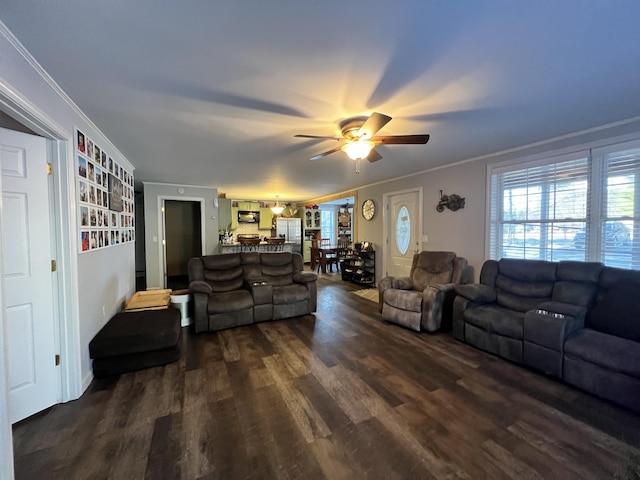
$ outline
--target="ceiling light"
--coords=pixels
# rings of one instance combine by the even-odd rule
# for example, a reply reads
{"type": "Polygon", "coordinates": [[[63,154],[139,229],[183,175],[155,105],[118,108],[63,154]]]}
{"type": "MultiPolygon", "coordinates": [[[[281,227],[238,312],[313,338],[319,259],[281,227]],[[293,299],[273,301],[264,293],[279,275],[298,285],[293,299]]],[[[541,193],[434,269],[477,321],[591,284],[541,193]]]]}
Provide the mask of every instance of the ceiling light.
{"type": "Polygon", "coordinates": [[[346,143],[341,149],[353,160],[357,160],[366,158],[371,150],[374,147],[374,143],[369,141],[357,140],[357,141],[346,143]]]}
{"type": "Polygon", "coordinates": [[[272,212],[277,215],[281,214],[284,209],[284,207],[283,206],[279,206],[278,201],[278,195],[276,195],[276,205],[272,207],[271,208],[272,212]]]}

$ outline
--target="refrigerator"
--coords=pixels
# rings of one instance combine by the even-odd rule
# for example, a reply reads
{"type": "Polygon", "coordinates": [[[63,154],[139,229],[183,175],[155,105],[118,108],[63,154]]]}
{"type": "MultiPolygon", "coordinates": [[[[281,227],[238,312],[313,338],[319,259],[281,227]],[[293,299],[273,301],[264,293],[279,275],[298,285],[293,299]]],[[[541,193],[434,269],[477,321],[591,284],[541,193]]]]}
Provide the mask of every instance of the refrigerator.
{"type": "Polygon", "coordinates": [[[298,253],[302,254],[302,220],[298,218],[276,218],[276,236],[284,236],[287,242],[293,242],[292,251],[298,253]]]}

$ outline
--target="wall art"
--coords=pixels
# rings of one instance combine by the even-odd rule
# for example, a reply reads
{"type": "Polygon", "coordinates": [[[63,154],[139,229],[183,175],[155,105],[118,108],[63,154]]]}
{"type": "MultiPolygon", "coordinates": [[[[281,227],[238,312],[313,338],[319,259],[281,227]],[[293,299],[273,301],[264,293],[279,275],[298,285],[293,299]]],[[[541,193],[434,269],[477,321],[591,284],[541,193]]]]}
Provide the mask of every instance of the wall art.
{"type": "Polygon", "coordinates": [[[134,176],[111,158],[107,149],[97,144],[82,131],[75,129],[75,144],[78,224],[79,253],[84,253],[121,244],[135,241],[134,176]]]}

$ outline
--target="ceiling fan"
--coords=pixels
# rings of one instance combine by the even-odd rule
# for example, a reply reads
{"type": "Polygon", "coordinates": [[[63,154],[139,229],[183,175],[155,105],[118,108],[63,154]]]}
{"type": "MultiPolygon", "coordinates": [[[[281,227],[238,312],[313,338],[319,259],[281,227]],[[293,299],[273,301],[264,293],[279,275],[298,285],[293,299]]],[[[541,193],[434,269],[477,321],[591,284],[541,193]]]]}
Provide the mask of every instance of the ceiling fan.
{"type": "Polygon", "coordinates": [[[368,117],[357,117],[344,120],[339,124],[343,138],[331,136],[321,136],[301,134],[294,135],[294,137],[328,140],[334,140],[344,142],[343,144],[330,150],[311,157],[310,160],[316,160],[341,150],[345,151],[350,158],[356,161],[356,173],[359,173],[360,160],[365,158],[370,162],[374,162],[383,158],[375,149],[375,146],[381,144],[385,145],[402,144],[426,144],[430,138],[429,134],[406,135],[377,135],[375,134],[393,118],[375,111],[368,117]]]}

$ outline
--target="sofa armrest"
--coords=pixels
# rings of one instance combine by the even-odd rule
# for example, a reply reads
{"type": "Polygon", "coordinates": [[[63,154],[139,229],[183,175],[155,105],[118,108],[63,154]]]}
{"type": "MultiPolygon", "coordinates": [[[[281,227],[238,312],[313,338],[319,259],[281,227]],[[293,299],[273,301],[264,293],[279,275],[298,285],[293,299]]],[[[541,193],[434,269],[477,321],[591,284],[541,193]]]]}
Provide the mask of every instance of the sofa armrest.
{"type": "Polygon", "coordinates": [[[380,292],[388,289],[413,290],[413,280],[409,277],[393,277],[389,276],[384,278],[378,283],[380,292]]]}
{"type": "Polygon", "coordinates": [[[311,272],[299,271],[301,272],[296,272],[293,277],[293,282],[304,284],[317,281],[318,277],[316,273],[312,272],[311,272]]]}
{"type": "MultiPolygon", "coordinates": [[[[208,307],[209,294],[190,290],[193,294],[194,329],[196,333],[207,331],[209,330],[208,311],[207,307],[208,307]]],[[[196,282],[199,283],[206,283],[204,282],[196,282]]]]}
{"type": "Polygon", "coordinates": [[[448,318],[444,322],[450,326],[451,306],[446,304],[452,303],[455,292],[453,283],[447,284],[432,284],[423,290],[422,313],[422,328],[430,332],[440,329],[446,310],[448,318]]]}
{"type": "Polygon", "coordinates": [[[212,293],[212,289],[210,285],[206,282],[204,281],[193,281],[189,283],[189,291],[192,293],[199,293],[210,294],[212,293]]]}
{"type": "Polygon", "coordinates": [[[445,292],[454,291],[456,284],[454,283],[449,283],[445,284],[430,284],[425,291],[430,290],[434,290],[442,292],[445,292]]]}
{"type": "Polygon", "coordinates": [[[466,284],[462,285],[456,284],[454,288],[456,294],[461,296],[474,303],[491,303],[496,301],[496,292],[493,288],[483,284],[466,284]]]}

